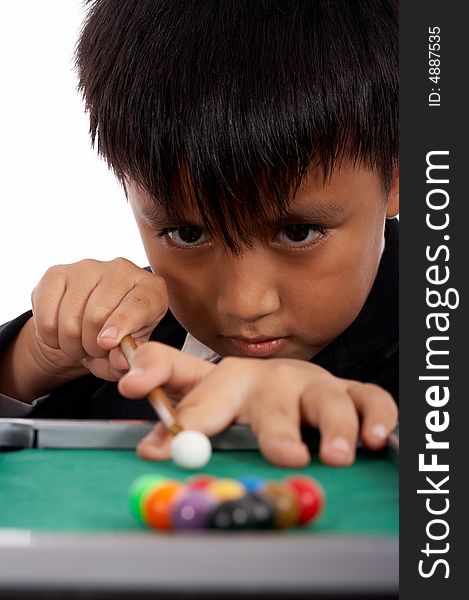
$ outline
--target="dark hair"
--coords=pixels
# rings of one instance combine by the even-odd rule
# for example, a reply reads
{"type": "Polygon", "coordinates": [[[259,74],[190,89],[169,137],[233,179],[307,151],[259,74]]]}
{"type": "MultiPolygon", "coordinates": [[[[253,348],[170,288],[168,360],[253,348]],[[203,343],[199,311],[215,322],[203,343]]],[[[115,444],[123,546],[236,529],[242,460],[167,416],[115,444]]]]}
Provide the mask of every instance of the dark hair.
{"type": "Polygon", "coordinates": [[[221,235],[228,247],[236,251],[241,243],[248,243],[267,217],[280,216],[311,165],[321,166],[325,179],[344,158],[377,170],[386,190],[390,185],[392,170],[398,159],[398,2],[388,0],[87,0],[90,6],[75,52],[80,88],[90,115],[90,131],[93,145],[98,138],[98,149],[123,184],[128,176],[145,189],[172,219],[181,220],[188,205],[197,207],[209,232],[221,235]]]}

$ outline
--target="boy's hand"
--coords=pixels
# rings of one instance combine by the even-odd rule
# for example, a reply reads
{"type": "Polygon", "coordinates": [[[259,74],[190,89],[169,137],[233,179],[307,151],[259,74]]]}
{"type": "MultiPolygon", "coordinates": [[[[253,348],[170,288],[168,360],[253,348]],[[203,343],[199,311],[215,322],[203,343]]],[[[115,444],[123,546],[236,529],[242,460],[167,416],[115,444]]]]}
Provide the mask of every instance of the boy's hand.
{"type": "MultiPolygon", "coordinates": [[[[359,433],[364,445],[372,449],[380,449],[397,423],[397,407],[390,394],[378,386],[337,378],[319,366],[295,359],[258,359],[229,357],[214,365],[193,357],[161,344],[150,342],[136,350],[134,367],[119,382],[120,393],[131,398],[138,398],[147,394],[155,387],[161,385],[175,398],[182,398],[176,408],[183,427],[200,430],[208,435],[217,434],[234,422],[249,424],[257,437],[261,452],[270,461],[280,466],[299,467],[308,463],[310,459],[308,449],[301,439],[300,424],[304,422],[319,428],[321,437],[319,454],[322,461],[334,465],[350,465],[354,460],[357,440],[359,433]]],[[[155,428],[138,446],[138,452],[143,459],[169,459],[170,436],[159,423],[155,428]]]]}
{"type": "Polygon", "coordinates": [[[54,266],[48,270],[32,293],[33,318],[29,325],[32,338],[31,350],[39,365],[52,374],[68,370],[75,374],[90,372],[99,377],[108,380],[117,380],[129,367],[118,349],[119,341],[127,334],[132,334],[137,341],[147,341],[153,329],[166,312],[168,307],[167,289],[163,279],[144,270],[124,258],[117,258],[108,262],[85,260],[73,264],[54,266]]]}

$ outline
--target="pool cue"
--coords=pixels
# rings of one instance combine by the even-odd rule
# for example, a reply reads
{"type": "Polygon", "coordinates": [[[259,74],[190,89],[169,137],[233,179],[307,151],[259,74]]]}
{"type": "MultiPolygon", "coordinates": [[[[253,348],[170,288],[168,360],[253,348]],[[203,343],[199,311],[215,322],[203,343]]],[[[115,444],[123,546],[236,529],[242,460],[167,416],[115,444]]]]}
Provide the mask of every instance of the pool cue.
{"type": "MultiPolygon", "coordinates": [[[[157,387],[148,394],[147,398],[166,429],[174,436],[184,430],[179,422],[175,411],[169,398],[161,387],[157,387]]],[[[131,335],[126,335],[121,341],[119,346],[122,353],[126,359],[130,367],[132,366],[134,353],[138,346],[131,335]]]]}

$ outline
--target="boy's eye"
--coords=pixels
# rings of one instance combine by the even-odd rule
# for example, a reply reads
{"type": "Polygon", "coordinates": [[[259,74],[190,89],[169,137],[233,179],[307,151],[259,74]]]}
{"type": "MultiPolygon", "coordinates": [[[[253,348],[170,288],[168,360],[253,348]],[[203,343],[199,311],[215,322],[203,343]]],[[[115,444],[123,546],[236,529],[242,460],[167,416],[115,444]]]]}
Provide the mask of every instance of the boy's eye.
{"type": "Polygon", "coordinates": [[[159,235],[161,237],[165,236],[169,237],[174,244],[178,246],[185,247],[200,245],[207,241],[206,235],[200,228],[192,226],[182,226],[184,227],[171,228],[167,228],[161,231],[159,235]]]}
{"type": "Polygon", "coordinates": [[[309,224],[292,224],[284,227],[277,235],[277,239],[284,244],[293,246],[296,245],[306,245],[315,241],[325,233],[323,229],[317,226],[309,224]]]}

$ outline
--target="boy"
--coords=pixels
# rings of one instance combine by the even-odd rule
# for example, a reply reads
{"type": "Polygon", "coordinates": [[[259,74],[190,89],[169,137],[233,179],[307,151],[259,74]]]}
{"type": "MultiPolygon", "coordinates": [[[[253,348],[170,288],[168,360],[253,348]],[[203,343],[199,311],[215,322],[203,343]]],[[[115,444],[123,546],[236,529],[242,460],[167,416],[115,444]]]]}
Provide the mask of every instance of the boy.
{"type": "MultiPolygon", "coordinates": [[[[32,294],[33,311],[2,327],[0,334],[0,388],[6,417],[15,409],[33,416],[79,418],[153,418],[143,396],[160,384],[177,400],[181,423],[212,436],[234,422],[251,424],[265,458],[282,466],[302,466],[310,459],[300,433],[301,422],[320,428],[320,458],[329,464],[351,464],[358,434],[369,448],[381,448],[397,421],[397,373],[397,221],[398,206],[397,135],[397,9],[393,1],[221,1],[127,0],[117,3],[93,1],[76,50],[81,89],[90,115],[92,138],[126,190],[151,267],[151,273],[121,258],[105,263],[90,260],[50,268],[32,294]],[[130,372],[117,344],[129,332],[142,344],[130,372]]],[[[137,449],[143,458],[167,458],[169,438],[159,424],[137,449]]]]}

